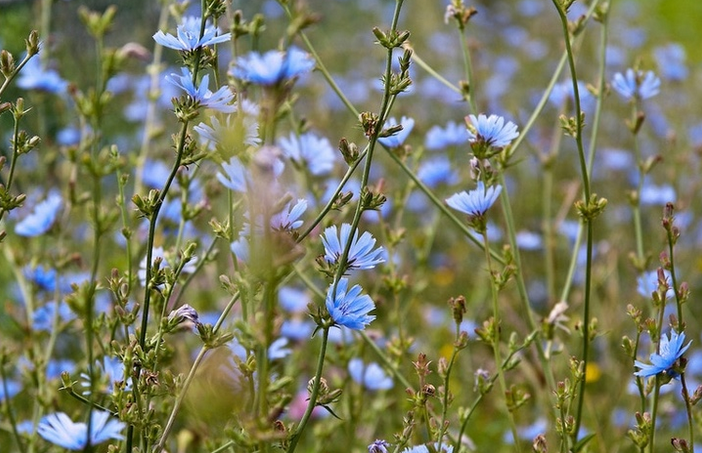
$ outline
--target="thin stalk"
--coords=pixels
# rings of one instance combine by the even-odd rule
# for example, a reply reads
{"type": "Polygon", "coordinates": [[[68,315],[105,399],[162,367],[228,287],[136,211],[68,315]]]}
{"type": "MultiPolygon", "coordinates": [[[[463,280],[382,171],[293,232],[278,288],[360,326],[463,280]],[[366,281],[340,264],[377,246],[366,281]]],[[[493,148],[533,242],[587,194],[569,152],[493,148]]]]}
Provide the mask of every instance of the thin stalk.
{"type": "Polygon", "coordinates": [[[682,392],[683,398],[685,402],[686,408],[686,412],[688,424],[689,441],[688,445],[689,447],[689,451],[694,452],[694,425],[692,404],[690,398],[690,396],[685,378],[685,374],[681,373],[680,377],[682,385],[682,392]]]}
{"type": "Polygon", "coordinates": [[[337,188],[334,192],[325,206],[307,228],[300,235],[295,242],[299,243],[303,240],[317,227],[332,208],[337,197],[360,163],[368,153],[368,147],[366,147],[355,162],[351,165],[340,182],[337,188]]]}
{"type": "MultiPolygon", "coordinates": [[[[501,319],[499,314],[498,299],[498,289],[497,284],[494,279],[494,271],[490,253],[485,253],[491,289],[491,299],[493,314],[493,324],[494,334],[492,341],[496,370],[502,396],[506,398],[507,388],[502,367],[501,366],[502,362],[500,348],[500,327],[501,319]]],[[[521,453],[521,445],[516,425],[512,411],[507,406],[507,411],[514,442],[517,452],[521,453]]],[[[489,250],[489,243],[486,230],[482,234],[484,245],[484,250],[489,250]]]]}
{"type": "Polygon", "coordinates": [[[290,440],[290,445],[288,446],[287,453],[293,453],[306,426],[316,405],[318,395],[320,386],[327,346],[330,326],[326,326],[322,328],[322,343],[318,359],[316,371],[313,379],[313,383],[308,405],[304,414],[293,435],[290,440]]]}
{"type": "MultiPolygon", "coordinates": [[[[583,203],[587,205],[591,202],[591,193],[589,171],[583,144],[583,121],[580,120],[582,111],[574,56],[566,13],[563,7],[557,0],[552,0],[560,17],[572,83],[575,108],[575,116],[576,122],[575,139],[578,151],[578,159],[580,164],[583,190],[583,203]]],[[[590,321],[591,287],[593,235],[592,223],[593,219],[590,215],[584,218],[587,230],[586,245],[586,255],[583,312],[583,323],[582,330],[583,338],[582,361],[583,370],[587,373],[590,341],[590,321]]],[[[584,376],[580,383],[574,428],[573,441],[576,442],[582,420],[586,380],[584,376]]],[[[593,2],[593,7],[599,2],[593,2]]]]}
{"type": "Polygon", "coordinates": [[[653,400],[652,405],[651,418],[650,443],[650,447],[649,452],[654,453],[655,449],[655,444],[656,422],[660,391],[660,376],[658,373],[655,377],[655,382],[653,400]]]}
{"type": "Polygon", "coordinates": [[[445,86],[458,94],[463,94],[460,88],[459,88],[444,77],[435,70],[421,58],[417,54],[413,47],[406,43],[404,47],[412,50],[412,61],[418,65],[433,77],[445,86]]]}
{"type": "Polygon", "coordinates": [[[465,25],[461,24],[459,27],[460,40],[461,46],[461,51],[463,58],[464,69],[468,85],[468,100],[473,114],[478,112],[474,94],[476,92],[475,87],[475,81],[473,75],[471,59],[465,35],[465,25]]]}
{"type": "MultiPolygon", "coordinates": [[[[180,392],[177,398],[161,436],[154,447],[154,453],[160,453],[163,449],[168,436],[173,426],[175,419],[194,376],[209,348],[204,345],[200,350],[187,375],[180,392]]],[[[232,297],[218,319],[213,328],[213,334],[217,333],[226,318],[236,302],[239,298],[239,294],[235,293],[232,297]]]]}

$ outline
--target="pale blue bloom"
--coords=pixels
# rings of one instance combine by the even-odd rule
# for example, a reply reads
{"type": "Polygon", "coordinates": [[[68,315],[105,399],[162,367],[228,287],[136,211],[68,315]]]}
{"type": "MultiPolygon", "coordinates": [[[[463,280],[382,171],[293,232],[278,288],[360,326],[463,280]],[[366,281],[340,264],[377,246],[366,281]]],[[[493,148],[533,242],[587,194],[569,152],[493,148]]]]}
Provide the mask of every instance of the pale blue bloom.
{"type": "MultiPolygon", "coordinates": [[[[647,298],[651,298],[653,293],[658,289],[658,272],[654,270],[655,271],[645,272],[637,278],[637,290],[640,295],[647,298]]],[[[669,271],[664,270],[665,277],[669,284],[671,284],[671,276],[669,271]]],[[[671,298],[674,294],[674,290],[670,287],[666,293],[666,298],[671,298]]]]}
{"type": "Polygon", "coordinates": [[[52,227],[58,216],[59,211],[62,206],[62,198],[58,193],[52,192],[45,200],[37,204],[32,213],[23,219],[15,225],[15,233],[21,236],[29,237],[33,237],[41,235],[47,232],[52,227]]]}
{"type": "Polygon", "coordinates": [[[280,337],[271,343],[268,349],[268,359],[272,361],[273,360],[284,358],[291,354],[292,350],[285,347],[289,344],[288,338],[280,337]]]}
{"type": "Polygon", "coordinates": [[[247,100],[239,100],[235,106],[237,115],[233,115],[227,116],[226,121],[223,125],[216,116],[212,116],[210,119],[211,126],[203,122],[194,127],[202,139],[210,141],[212,144],[216,144],[230,152],[241,148],[243,143],[244,146],[258,146],[262,142],[259,136],[259,125],[256,119],[258,112],[258,106],[247,100]]]}
{"type": "Polygon", "coordinates": [[[312,175],[318,176],[327,174],[332,171],[336,158],[336,153],[328,139],[325,137],[319,137],[311,132],[307,132],[298,136],[293,133],[288,137],[280,137],[279,143],[284,155],[294,161],[299,165],[307,167],[312,175]]]}
{"type": "Polygon", "coordinates": [[[102,443],[110,439],[123,440],[124,436],[120,433],[127,425],[119,420],[110,419],[110,413],[101,411],[94,411],[91,415],[91,431],[89,436],[87,424],[81,422],[75,423],[63,412],[51,414],[43,417],[38,426],[37,433],[46,440],[60,447],[71,450],[83,450],[88,444],[95,445],[102,443]]]}
{"type": "Polygon", "coordinates": [[[677,43],[671,43],[667,45],[654,48],[654,56],[657,62],[659,70],[662,75],[665,79],[676,81],[684,81],[688,76],[688,69],[686,65],[686,53],[684,47],[677,43]]]}
{"type": "Polygon", "coordinates": [[[250,257],[250,249],[247,236],[240,236],[237,240],[232,242],[230,245],[230,249],[233,254],[241,261],[247,263],[250,257]]]}
{"type": "Polygon", "coordinates": [[[34,283],[40,289],[49,292],[54,292],[57,282],[57,272],[54,268],[44,267],[43,265],[39,265],[34,268],[28,265],[23,268],[23,273],[26,279],[34,283]]]}
{"type": "Polygon", "coordinates": [[[676,202],[676,196],[675,189],[669,184],[664,184],[659,186],[646,183],[642,188],[639,197],[641,205],[664,205],[668,202],[676,202]]]}
{"type": "Polygon", "coordinates": [[[453,121],[449,121],[444,129],[439,126],[434,126],[430,128],[426,135],[424,145],[429,150],[442,149],[448,146],[457,145],[461,145],[467,143],[469,139],[469,134],[465,124],[459,124],[453,121]]]}
{"type": "MultiPolygon", "coordinates": [[[[107,394],[112,394],[115,387],[115,383],[124,383],[125,387],[123,388],[127,391],[131,390],[132,381],[131,377],[127,377],[125,381],[125,369],[123,361],[117,357],[104,356],[102,362],[97,362],[97,366],[101,370],[102,376],[107,380],[107,386],[106,390],[107,394]]],[[[83,395],[89,395],[91,387],[90,377],[84,373],[80,375],[84,380],[79,384],[86,390],[82,391],[83,395]]]]}
{"type": "Polygon", "coordinates": [[[0,377],[0,402],[13,398],[14,396],[22,390],[22,385],[18,382],[14,380],[9,380],[5,381],[0,377]]]}
{"type": "Polygon", "coordinates": [[[305,319],[291,319],[283,322],[280,329],[280,335],[295,341],[303,341],[310,338],[315,329],[315,326],[311,320],[305,319]]]}
{"type": "Polygon", "coordinates": [[[403,129],[393,135],[386,137],[381,137],[377,139],[381,144],[389,148],[397,148],[403,145],[413,128],[415,123],[414,119],[403,116],[399,122],[393,117],[387,120],[385,124],[385,128],[388,128],[401,125],[403,129]]]}
{"type": "Polygon", "coordinates": [[[685,332],[678,333],[674,330],[670,330],[670,336],[662,335],[660,339],[659,348],[659,353],[652,353],[650,356],[650,365],[636,360],[634,365],[640,369],[634,375],[642,377],[649,377],[664,373],[673,378],[677,377],[677,373],[673,367],[677,361],[689,347],[692,341],[688,342],[687,345],[683,345],[685,338],[685,332]]]}
{"type": "Polygon", "coordinates": [[[642,100],[655,96],[659,93],[660,85],[660,79],[651,71],[644,72],[642,71],[635,71],[631,68],[627,70],[625,75],[618,73],[615,74],[612,81],[612,88],[620,94],[624,99],[629,100],[634,98],[642,100]]]}
{"type": "Polygon", "coordinates": [[[217,179],[226,187],[234,191],[241,192],[246,192],[248,183],[248,171],[237,157],[232,157],[228,163],[223,163],[222,166],[225,174],[217,173],[217,179]]]}
{"type": "MultiPolygon", "coordinates": [[[[383,255],[384,251],[384,247],[379,247],[374,250],[376,242],[375,238],[368,232],[364,232],[359,239],[357,230],[351,240],[351,245],[349,250],[347,264],[347,269],[351,270],[358,269],[372,269],[378,264],[385,262],[383,255]]],[[[329,263],[338,263],[350,239],[351,229],[351,224],[344,223],[341,227],[340,236],[337,232],[337,227],[333,226],[327,227],[322,235],[322,240],[325,250],[325,260],[329,263]]]]}
{"type": "Polygon", "coordinates": [[[390,445],[389,443],[384,440],[376,439],[372,444],[368,445],[368,453],[388,453],[387,447],[391,446],[390,445]]]}
{"type": "MultiPolygon", "coordinates": [[[[56,311],[56,301],[51,301],[36,309],[33,314],[32,326],[35,331],[42,331],[47,332],[52,329],[56,311]]],[[[59,323],[66,323],[75,319],[75,315],[66,302],[62,300],[58,305],[58,309],[59,323]]]]}
{"type": "Polygon", "coordinates": [[[369,295],[361,294],[362,290],[361,286],[357,285],[348,290],[348,279],[342,278],[336,283],[331,284],[328,291],[325,302],[328,311],[335,324],[356,330],[362,330],[375,319],[375,315],[368,314],[375,309],[374,303],[369,295]]]}
{"type": "Polygon", "coordinates": [[[459,176],[456,171],[455,166],[448,157],[442,155],[440,156],[435,156],[422,161],[417,172],[417,177],[426,185],[431,188],[435,188],[441,183],[449,184],[449,185],[457,183],[459,180],[459,176]]]}
{"type": "Polygon", "coordinates": [[[230,72],[236,78],[256,84],[267,86],[274,85],[310,72],[315,67],[315,61],[309,54],[295,47],[291,47],[285,52],[273,50],[262,55],[257,52],[253,52],[239,57],[235,60],[234,65],[230,72]]]}
{"type": "Polygon", "coordinates": [[[515,238],[517,245],[520,249],[532,251],[541,249],[543,245],[541,236],[539,234],[526,230],[522,230],[517,233],[515,238]]]}
{"type": "MultiPolygon", "coordinates": [[[[152,265],[156,260],[157,258],[161,258],[160,264],[158,269],[164,269],[171,266],[166,258],[164,248],[162,247],[154,247],[152,254],[152,265]]],[[[147,258],[145,255],[140,264],[137,274],[138,278],[142,286],[146,286],[147,258]]],[[[182,274],[190,274],[196,271],[196,258],[192,258],[189,262],[184,264],[181,271],[182,274]]]]}
{"type": "Polygon", "coordinates": [[[209,90],[209,74],[203,76],[199,86],[195,87],[192,74],[188,68],[181,68],[181,75],[172,72],[170,76],[166,76],[166,80],[185,91],[185,93],[200,104],[200,106],[213,109],[225,113],[231,113],[236,110],[235,106],[231,105],[234,95],[228,86],[223,86],[214,93],[209,90]]]}
{"type": "Polygon", "coordinates": [[[377,363],[373,362],[365,364],[362,359],[354,358],[349,361],[348,366],[349,374],[353,380],[369,390],[387,390],[392,388],[394,384],[392,379],[377,363]]]}
{"type": "Polygon", "coordinates": [[[21,70],[17,82],[17,86],[22,89],[29,90],[45,91],[50,93],[61,94],[66,92],[69,83],[61,78],[57,71],[43,68],[39,56],[34,56],[29,60],[21,70]]]}
{"type": "Polygon", "coordinates": [[[491,186],[486,190],[483,182],[479,181],[476,189],[466,192],[464,191],[453,195],[446,200],[446,203],[452,208],[468,215],[476,217],[484,215],[487,210],[492,206],[499,196],[502,189],[501,185],[491,186]]]}
{"type": "Polygon", "coordinates": [[[278,299],[279,303],[284,310],[291,313],[304,312],[310,300],[309,295],[304,291],[298,288],[287,286],[279,288],[278,295],[278,299]]]}
{"type": "MultiPolygon", "coordinates": [[[[433,444],[434,449],[430,451],[426,445],[421,445],[412,447],[408,447],[401,453],[430,453],[437,450],[439,446],[437,442],[433,444]]],[[[441,446],[441,452],[446,453],[453,453],[453,446],[449,445],[447,442],[443,442],[441,446]]]]}
{"type": "Polygon", "coordinates": [[[480,114],[477,118],[473,114],[469,115],[470,123],[474,129],[468,128],[468,133],[470,144],[478,143],[495,148],[502,148],[510,144],[513,140],[519,136],[516,125],[509,121],[506,125],[503,116],[491,115],[487,118],[484,114],[480,114]]]}
{"type": "MultiPolygon", "coordinates": [[[[555,85],[549,97],[549,101],[557,108],[561,108],[567,101],[574,102],[574,93],[572,81],[569,80],[555,85]]],[[[580,98],[582,109],[588,109],[594,105],[595,98],[587,88],[586,84],[578,80],[578,91],[580,98]]]]}
{"type": "Polygon", "coordinates": [[[284,208],[279,212],[271,216],[270,223],[271,228],[281,231],[288,231],[300,228],[304,222],[300,218],[307,208],[307,201],[304,199],[300,199],[293,206],[291,202],[286,204],[284,208]]]}
{"type": "Polygon", "coordinates": [[[231,33],[220,34],[219,29],[211,24],[206,24],[203,36],[200,38],[201,21],[201,17],[189,16],[183,18],[182,23],[177,26],[177,36],[166,34],[159,30],[153,37],[156,42],[162,46],[181,51],[191,51],[204,46],[227,42],[231,37],[231,33]]]}

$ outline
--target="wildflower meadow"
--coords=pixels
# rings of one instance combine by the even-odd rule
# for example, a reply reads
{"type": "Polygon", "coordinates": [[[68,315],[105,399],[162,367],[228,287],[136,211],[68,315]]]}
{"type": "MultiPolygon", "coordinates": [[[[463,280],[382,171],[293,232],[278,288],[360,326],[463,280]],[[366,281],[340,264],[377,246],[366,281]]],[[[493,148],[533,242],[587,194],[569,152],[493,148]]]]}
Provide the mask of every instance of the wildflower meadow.
{"type": "Polygon", "coordinates": [[[388,452],[702,452],[702,283],[702,158],[702,67],[701,2],[669,0],[3,0],[0,7],[0,453],[388,452]]]}

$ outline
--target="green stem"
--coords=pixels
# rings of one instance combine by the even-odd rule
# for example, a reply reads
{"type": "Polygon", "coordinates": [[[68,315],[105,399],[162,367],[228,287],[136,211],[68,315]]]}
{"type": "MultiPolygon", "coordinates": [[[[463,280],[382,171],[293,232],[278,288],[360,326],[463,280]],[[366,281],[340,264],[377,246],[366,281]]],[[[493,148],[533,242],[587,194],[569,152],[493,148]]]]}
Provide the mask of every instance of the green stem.
{"type": "MultiPolygon", "coordinates": [[[[154,453],[159,453],[163,450],[165,443],[172,428],[176,417],[181,406],[185,396],[194,376],[209,348],[204,345],[200,350],[187,375],[180,392],[176,400],[160,438],[154,447],[154,453]]],[[[213,327],[213,334],[217,333],[224,321],[239,298],[238,292],[230,300],[213,327]]]]}
{"type": "Polygon", "coordinates": [[[330,326],[326,326],[322,328],[322,342],[318,359],[317,366],[308,405],[306,410],[291,439],[286,453],[293,453],[295,450],[301,435],[305,428],[311,416],[316,404],[320,386],[327,346],[330,326]]]}
{"type": "MultiPolygon", "coordinates": [[[[490,253],[485,253],[490,282],[491,290],[491,299],[493,314],[493,324],[494,334],[492,341],[496,370],[502,396],[506,398],[507,392],[507,387],[502,367],[501,366],[502,362],[500,348],[501,341],[500,338],[500,330],[501,319],[499,314],[498,299],[498,289],[490,253]]],[[[513,413],[509,407],[506,407],[515,446],[518,453],[521,452],[521,445],[513,413]]],[[[482,234],[484,245],[484,250],[489,250],[489,244],[486,230],[482,234]]]]}
{"type": "MultiPolygon", "coordinates": [[[[566,12],[563,7],[557,0],[552,0],[560,17],[572,83],[575,108],[575,117],[576,121],[575,139],[578,151],[578,157],[580,165],[583,190],[583,203],[589,204],[591,199],[591,193],[589,171],[583,144],[583,122],[580,117],[582,113],[574,54],[572,47],[571,39],[566,12]]],[[[593,241],[592,218],[587,216],[584,220],[587,228],[586,249],[585,280],[583,308],[583,323],[582,330],[583,340],[582,357],[583,371],[587,373],[590,339],[590,318],[592,254],[593,241]]],[[[580,383],[573,436],[573,442],[576,443],[582,419],[586,381],[584,376],[580,383]]],[[[593,7],[599,2],[593,2],[593,7]]]]}
{"type": "Polygon", "coordinates": [[[660,391],[660,375],[657,374],[655,377],[655,383],[653,400],[652,404],[651,419],[651,428],[650,447],[649,452],[654,453],[655,449],[655,444],[656,422],[660,391]]]}
{"type": "Polygon", "coordinates": [[[478,112],[474,94],[476,91],[474,86],[475,82],[473,75],[470,53],[468,47],[464,34],[465,30],[465,25],[460,25],[459,30],[461,47],[461,51],[463,58],[464,69],[468,85],[468,100],[473,114],[478,112]]]}

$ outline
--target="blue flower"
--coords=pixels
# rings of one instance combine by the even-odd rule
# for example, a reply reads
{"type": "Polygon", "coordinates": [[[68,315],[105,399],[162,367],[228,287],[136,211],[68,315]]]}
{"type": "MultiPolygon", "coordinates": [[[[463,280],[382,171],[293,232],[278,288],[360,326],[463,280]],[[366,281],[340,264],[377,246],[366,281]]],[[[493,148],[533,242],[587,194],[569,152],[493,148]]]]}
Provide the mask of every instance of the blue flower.
{"type": "Polygon", "coordinates": [[[237,192],[246,192],[249,178],[247,170],[237,157],[232,157],[228,163],[223,163],[222,166],[225,174],[217,173],[217,179],[226,187],[237,192]]]}
{"type": "Polygon", "coordinates": [[[117,420],[110,420],[110,413],[101,411],[96,411],[91,413],[91,431],[89,437],[86,423],[74,423],[65,413],[61,412],[48,415],[42,418],[37,429],[38,434],[46,440],[60,447],[71,450],[83,450],[88,444],[95,445],[102,443],[110,439],[123,440],[124,438],[121,432],[127,424],[117,420]]]}
{"type": "Polygon", "coordinates": [[[33,237],[41,235],[47,232],[55,222],[59,211],[62,206],[62,198],[58,193],[52,192],[46,199],[35,206],[33,212],[15,225],[15,233],[21,236],[29,237],[33,237]]]}
{"type": "Polygon", "coordinates": [[[635,71],[631,68],[626,70],[626,74],[616,73],[613,78],[612,84],[612,88],[620,94],[624,99],[629,100],[635,98],[641,100],[647,99],[658,94],[660,86],[660,80],[651,70],[645,73],[642,71],[635,71]]]}
{"type": "Polygon", "coordinates": [[[270,217],[270,224],[271,228],[281,231],[288,231],[302,227],[303,221],[299,219],[306,210],[307,208],[307,201],[304,199],[299,199],[293,207],[291,203],[286,204],[283,210],[270,217]]]}
{"type": "Polygon", "coordinates": [[[424,182],[428,187],[433,188],[437,187],[440,183],[453,184],[458,183],[459,177],[454,166],[448,157],[441,155],[443,156],[436,156],[422,161],[417,172],[418,178],[424,182]]]}
{"type": "Polygon", "coordinates": [[[424,145],[429,150],[442,149],[448,146],[455,145],[461,145],[469,141],[469,137],[468,132],[465,126],[452,121],[449,121],[444,129],[439,126],[434,126],[430,128],[426,135],[424,145]]]}
{"type": "Polygon", "coordinates": [[[268,359],[272,361],[273,360],[281,359],[286,357],[293,351],[287,347],[289,342],[287,337],[280,337],[271,343],[268,349],[268,359]]]}
{"type": "Polygon", "coordinates": [[[200,38],[201,18],[199,17],[190,16],[184,18],[181,24],[177,26],[177,37],[170,34],[165,34],[160,30],[152,37],[156,42],[162,46],[181,51],[191,51],[204,46],[227,42],[231,37],[230,33],[218,35],[220,29],[210,24],[206,25],[203,36],[200,38]]]}
{"type": "Polygon", "coordinates": [[[228,86],[224,86],[215,92],[211,92],[208,88],[209,84],[209,73],[203,77],[198,88],[194,85],[192,74],[188,68],[181,68],[181,75],[172,72],[170,76],[166,76],[166,80],[185,91],[187,95],[204,107],[210,108],[225,113],[231,113],[236,110],[235,106],[231,105],[234,95],[228,86]]]}
{"type": "Polygon", "coordinates": [[[512,140],[518,137],[517,126],[513,123],[508,121],[506,125],[503,117],[495,115],[491,115],[487,118],[484,114],[480,114],[477,118],[472,113],[469,117],[471,127],[468,128],[469,143],[474,144],[480,144],[488,147],[497,148],[503,148],[510,144],[512,140]]]}
{"type": "Polygon", "coordinates": [[[17,86],[26,90],[32,90],[43,91],[51,93],[60,94],[65,93],[69,83],[61,78],[57,71],[43,68],[39,57],[32,57],[21,70],[19,77],[17,81],[17,86]]]}
{"type": "Polygon", "coordinates": [[[671,43],[664,46],[658,47],[654,49],[654,55],[657,62],[658,68],[664,78],[675,81],[684,81],[688,76],[688,69],[686,65],[686,53],[684,47],[676,43],[671,43]]]}
{"type": "MultiPolygon", "coordinates": [[[[359,239],[358,235],[358,231],[356,231],[352,240],[348,256],[347,265],[347,269],[351,270],[358,269],[372,269],[378,264],[385,262],[383,255],[384,251],[384,247],[379,247],[373,251],[376,241],[369,232],[364,232],[359,239]]],[[[325,254],[324,259],[329,263],[338,263],[350,238],[351,230],[351,224],[344,223],[341,227],[340,235],[337,235],[337,226],[331,226],[326,228],[322,236],[322,240],[325,250],[325,254]]]]}
{"type": "Polygon", "coordinates": [[[492,186],[486,190],[483,182],[479,181],[476,189],[469,192],[464,191],[453,195],[446,200],[447,204],[454,209],[473,217],[478,217],[483,216],[494,203],[501,193],[502,188],[500,185],[492,186]]]}
{"type": "MultiPolygon", "coordinates": [[[[409,447],[405,449],[402,453],[430,453],[429,448],[425,445],[418,445],[420,446],[409,447]]],[[[441,446],[441,451],[445,453],[453,453],[453,446],[449,445],[445,442],[441,446]]],[[[434,443],[432,452],[437,450],[439,446],[438,443],[434,443]]]]}
{"type": "Polygon", "coordinates": [[[216,144],[229,151],[240,149],[242,145],[257,146],[261,144],[261,139],[259,136],[259,126],[254,117],[247,114],[238,116],[227,116],[225,124],[221,124],[217,117],[212,116],[210,120],[212,127],[203,122],[194,127],[202,139],[210,141],[212,144],[216,144]]]}
{"type": "Polygon", "coordinates": [[[289,137],[282,137],[279,141],[279,145],[282,149],[285,156],[302,166],[306,166],[311,174],[317,176],[328,174],[333,168],[336,156],[335,150],[332,147],[328,139],[324,137],[318,137],[311,132],[307,132],[298,136],[291,132],[289,137]]]}
{"type": "MultiPolygon", "coordinates": [[[[57,305],[55,301],[51,301],[36,309],[33,314],[32,326],[35,331],[43,331],[47,332],[52,330],[54,319],[56,316],[56,307],[57,305]]],[[[58,311],[59,323],[67,323],[76,318],[74,314],[66,302],[62,300],[58,305],[58,311]]]]}
{"type": "MultiPolygon", "coordinates": [[[[653,297],[652,295],[658,288],[658,272],[654,270],[655,271],[646,272],[637,277],[637,290],[640,295],[647,298],[653,297]]],[[[673,288],[669,288],[666,292],[666,298],[671,298],[674,294],[673,288]]],[[[667,281],[670,282],[670,272],[664,269],[664,275],[667,281]]]]}
{"type": "Polygon", "coordinates": [[[271,86],[293,78],[309,72],[315,67],[315,60],[307,53],[295,47],[290,47],[286,52],[278,51],[270,51],[262,55],[256,52],[252,52],[246,55],[241,56],[236,59],[233,67],[230,72],[231,75],[242,80],[265,86],[271,86]]]}
{"type": "Polygon", "coordinates": [[[385,128],[388,128],[401,125],[402,129],[391,136],[378,138],[378,141],[383,145],[389,148],[397,148],[403,145],[413,128],[415,123],[414,119],[403,116],[399,123],[395,118],[391,117],[385,124],[385,128]]]}
{"type": "Polygon", "coordinates": [[[376,308],[370,296],[361,294],[362,290],[361,286],[356,285],[347,291],[348,287],[348,279],[342,277],[336,285],[332,283],[328,291],[325,302],[328,311],[335,324],[356,330],[362,330],[375,319],[374,315],[367,314],[376,308]]]}
{"type": "Polygon", "coordinates": [[[634,365],[640,369],[634,375],[642,377],[649,377],[664,373],[673,378],[678,376],[678,372],[673,368],[677,361],[684,353],[690,347],[691,341],[686,345],[682,346],[685,340],[685,332],[678,334],[675,330],[671,330],[669,337],[663,335],[660,340],[659,347],[659,353],[651,353],[650,358],[651,364],[646,364],[636,360],[634,365]]]}
{"type": "Polygon", "coordinates": [[[13,397],[22,390],[22,386],[19,382],[12,380],[8,380],[6,381],[0,378],[0,402],[13,398],[13,397]]]}
{"type": "Polygon", "coordinates": [[[376,439],[372,444],[368,445],[368,453],[388,453],[387,447],[391,446],[390,445],[389,443],[384,440],[376,439]]]}
{"type": "Polygon", "coordinates": [[[393,381],[377,363],[373,362],[366,365],[360,358],[354,358],[349,361],[348,366],[349,373],[352,379],[366,388],[370,390],[387,390],[393,388],[393,381]]]}

